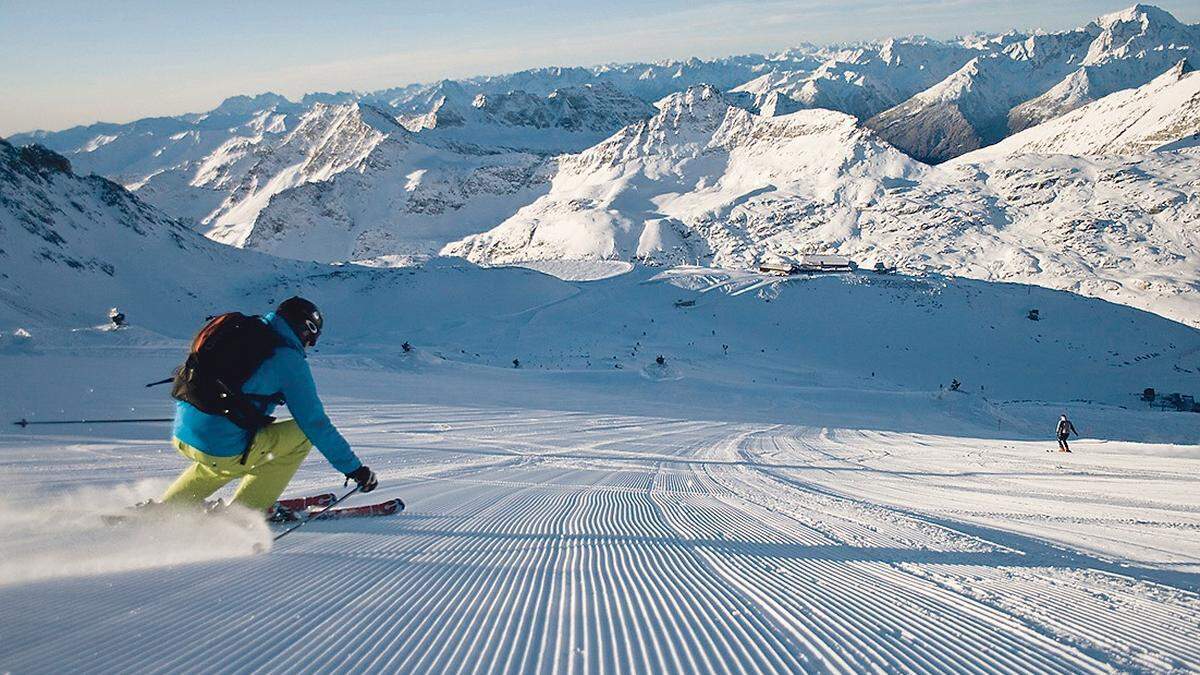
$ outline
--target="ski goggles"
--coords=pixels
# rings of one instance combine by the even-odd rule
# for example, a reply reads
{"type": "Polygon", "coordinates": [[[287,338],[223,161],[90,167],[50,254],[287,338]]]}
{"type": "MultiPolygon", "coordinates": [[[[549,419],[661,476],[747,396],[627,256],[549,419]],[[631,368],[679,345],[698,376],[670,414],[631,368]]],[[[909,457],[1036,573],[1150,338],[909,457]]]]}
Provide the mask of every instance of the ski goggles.
{"type": "Polygon", "coordinates": [[[304,324],[308,334],[309,339],[308,341],[310,346],[315,346],[317,340],[321,334],[323,326],[323,319],[319,311],[314,310],[310,317],[305,317],[304,324]]]}

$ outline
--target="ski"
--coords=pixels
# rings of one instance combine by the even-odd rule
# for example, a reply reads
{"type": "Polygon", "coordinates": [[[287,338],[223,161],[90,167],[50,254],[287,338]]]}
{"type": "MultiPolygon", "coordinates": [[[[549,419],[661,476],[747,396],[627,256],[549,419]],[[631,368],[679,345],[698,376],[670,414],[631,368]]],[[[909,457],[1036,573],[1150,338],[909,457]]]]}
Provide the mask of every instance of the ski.
{"type": "MultiPolygon", "coordinates": [[[[278,522],[282,524],[304,522],[311,520],[334,520],[346,518],[389,516],[404,511],[405,503],[397,497],[380,503],[360,506],[330,509],[319,512],[312,512],[308,509],[321,509],[327,507],[336,500],[336,496],[331,494],[322,494],[306,497],[280,500],[276,505],[294,516],[278,522]]],[[[101,514],[100,518],[103,523],[110,526],[123,524],[152,512],[163,505],[155,503],[131,507],[123,513],[115,514],[101,514]]],[[[211,508],[207,512],[213,513],[218,511],[211,508]]]]}
{"type": "MultiPolygon", "coordinates": [[[[309,509],[318,509],[331,505],[336,499],[336,495],[332,493],[324,493],[315,495],[302,497],[281,499],[275,503],[274,507],[268,510],[268,514],[274,513],[279,510],[296,514],[290,520],[302,520],[309,509]]],[[[112,525],[126,522],[130,519],[162,507],[162,504],[148,502],[126,509],[125,513],[115,514],[102,514],[101,518],[105,524],[112,525]]],[[[213,513],[224,507],[224,503],[219,500],[215,502],[204,502],[203,507],[206,512],[213,513]]]]}
{"type": "Polygon", "coordinates": [[[345,518],[360,517],[389,516],[404,511],[405,503],[397,497],[384,502],[369,505],[332,509],[320,514],[312,515],[309,520],[332,520],[345,518]]]}
{"type": "Polygon", "coordinates": [[[334,493],[325,493],[316,495],[303,497],[282,499],[276,502],[276,506],[291,511],[304,511],[311,508],[322,508],[331,504],[335,501],[337,497],[334,493]]]}

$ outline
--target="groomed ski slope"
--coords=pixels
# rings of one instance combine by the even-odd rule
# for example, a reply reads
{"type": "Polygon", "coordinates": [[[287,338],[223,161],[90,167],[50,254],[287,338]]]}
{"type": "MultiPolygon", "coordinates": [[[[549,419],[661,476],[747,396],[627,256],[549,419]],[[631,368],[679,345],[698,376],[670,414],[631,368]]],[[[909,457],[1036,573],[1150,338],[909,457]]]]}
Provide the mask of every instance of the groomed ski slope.
{"type": "MultiPolygon", "coordinates": [[[[337,410],[353,442],[385,478],[378,498],[403,494],[410,512],[392,519],[311,523],[263,555],[117,574],[59,579],[0,587],[1,665],[12,672],[256,671],[287,672],[711,672],[889,671],[1028,672],[1188,671],[1200,668],[1196,557],[1195,452],[1186,460],[1156,456],[1160,448],[1083,441],[1071,457],[1047,456],[1037,444],[709,421],[500,408],[342,405],[337,410]],[[1080,535],[1098,529],[1151,537],[1156,547],[1121,563],[1107,562],[1103,543],[1080,535]]],[[[15,462],[30,467],[25,480],[73,480],[111,470],[131,445],[143,473],[164,480],[180,463],[150,443],[121,440],[17,444],[5,433],[7,484],[15,462]],[[52,476],[31,467],[59,465],[52,476]]],[[[297,493],[331,487],[327,469],[310,461],[297,484],[297,493]]]]}
{"type": "MultiPolygon", "coordinates": [[[[380,489],[349,504],[403,497],[409,508],[401,517],[311,523],[272,547],[270,531],[249,514],[103,527],[96,515],[157,494],[182,467],[161,425],[0,428],[0,672],[548,672],[1186,672],[1200,670],[1200,512],[1196,416],[1136,407],[1135,385],[1148,380],[1183,387],[1200,348],[1197,331],[1144,313],[1042,289],[919,279],[823,279],[786,281],[706,270],[640,271],[601,281],[558,286],[506,270],[417,270],[403,285],[354,271],[314,290],[343,333],[312,360],[332,417],[383,483],[380,489]],[[1068,408],[1084,435],[1071,455],[1050,454],[1049,427],[1068,408]],[[371,293],[383,293],[410,311],[378,316],[351,309],[376,305],[371,293]],[[939,390],[936,382],[952,374],[966,381],[963,392],[939,390]],[[1047,317],[1035,324],[1022,315],[1032,303],[1047,317]],[[409,355],[396,348],[403,337],[417,346],[409,355]]],[[[170,408],[163,392],[141,388],[175,364],[190,328],[164,325],[103,334],[35,329],[30,344],[0,354],[0,369],[24,388],[0,401],[3,416],[158,416],[170,408]]],[[[299,471],[290,496],[342,490],[340,478],[314,453],[299,471]]]]}

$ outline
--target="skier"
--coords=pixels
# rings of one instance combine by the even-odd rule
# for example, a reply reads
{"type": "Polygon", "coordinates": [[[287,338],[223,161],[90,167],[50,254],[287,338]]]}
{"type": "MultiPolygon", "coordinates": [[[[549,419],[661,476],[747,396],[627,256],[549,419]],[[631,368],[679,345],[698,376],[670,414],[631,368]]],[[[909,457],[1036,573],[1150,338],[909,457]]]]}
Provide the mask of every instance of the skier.
{"type": "Polygon", "coordinates": [[[1078,437],[1078,432],[1064,412],[1057,423],[1056,432],[1060,452],[1071,452],[1067,440],[1070,434],[1073,433],[1078,437]]]}
{"type": "MultiPolygon", "coordinates": [[[[274,313],[248,319],[263,322],[278,336],[277,346],[245,382],[240,391],[265,419],[284,400],[294,419],[274,421],[252,433],[220,414],[207,414],[185,400],[177,401],[172,443],[179,453],[192,462],[163,494],[160,501],[170,504],[199,504],[231,480],[242,479],[232,501],[252,509],[267,511],[275,504],[314,444],[334,468],[356,483],[362,492],[369,492],[377,486],[376,475],[362,463],[327,416],[318,397],[304,349],[315,346],[323,328],[323,318],[313,302],[295,296],[281,303],[274,313]]],[[[288,513],[271,513],[274,519],[287,519],[288,513]]]]}

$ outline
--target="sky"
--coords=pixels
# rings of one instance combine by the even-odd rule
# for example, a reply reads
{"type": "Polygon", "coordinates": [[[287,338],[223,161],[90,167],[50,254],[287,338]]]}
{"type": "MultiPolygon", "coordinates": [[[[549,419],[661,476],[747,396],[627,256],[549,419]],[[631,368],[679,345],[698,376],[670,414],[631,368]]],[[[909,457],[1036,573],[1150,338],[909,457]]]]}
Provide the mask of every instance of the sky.
{"type": "MultiPolygon", "coordinates": [[[[816,0],[528,0],[517,4],[497,0],[381,1],[163,0],[0,0],[0,136],[35,129],[53,130],[99,121],[124,122],[143,117],[209,110],[228,96],[273,91],[294,98],[313,91],[372,90],[440,79],[506,72],[547,65],[578,65],[769,52],[804,42],[823,43],[919,34],[942,38],[979,31],[999,32],[1014,28],[1060,30],[1081,26],[1096,16],[1130,6],[1133,0],[816,0]]],[[[1196,0],[1156,2],[1185,23],[1200,23],[1200,3],[1196,0]]]]}

